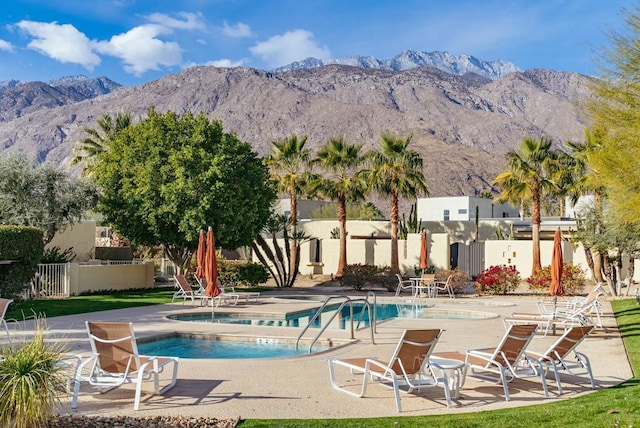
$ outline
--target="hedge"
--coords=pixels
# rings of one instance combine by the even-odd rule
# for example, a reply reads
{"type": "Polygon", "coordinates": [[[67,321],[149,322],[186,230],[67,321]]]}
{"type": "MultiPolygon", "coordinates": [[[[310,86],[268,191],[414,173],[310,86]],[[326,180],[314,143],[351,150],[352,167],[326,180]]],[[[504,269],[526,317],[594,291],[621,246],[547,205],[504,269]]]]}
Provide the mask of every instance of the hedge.
{"type": "Polygon", "coordinates": [[[23,290],[28,287],[29,282],[35,275],[37,271],[37,266],[40,262],[44,253],[43,233],[41,228],[21,226],[0,226],[0,297],[9,298],[14,298],[23,290]]]}

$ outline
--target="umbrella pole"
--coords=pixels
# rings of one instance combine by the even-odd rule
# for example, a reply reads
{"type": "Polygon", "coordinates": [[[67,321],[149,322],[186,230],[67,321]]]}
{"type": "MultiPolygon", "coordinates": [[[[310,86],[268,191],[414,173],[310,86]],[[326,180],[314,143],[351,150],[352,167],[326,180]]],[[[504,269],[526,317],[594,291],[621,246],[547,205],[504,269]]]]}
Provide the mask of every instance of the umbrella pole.
{"type": "MultiPolygon", "coordinates": [[[[553,299],[553,310],[552,319],[554,320],[556,319],[557,305],[557,295],[554,294],[553,299]]],[[[556,323],[554,322],[552,322],[553,328],[553,334],[555,337],[556,333],[556,323]]]]}

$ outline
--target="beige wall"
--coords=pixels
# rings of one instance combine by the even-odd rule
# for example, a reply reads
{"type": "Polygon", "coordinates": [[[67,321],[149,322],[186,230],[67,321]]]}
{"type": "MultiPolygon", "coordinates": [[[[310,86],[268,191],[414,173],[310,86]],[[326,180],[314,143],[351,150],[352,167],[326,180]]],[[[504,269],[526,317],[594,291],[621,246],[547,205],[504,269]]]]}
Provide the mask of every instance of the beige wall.
{"type": "Polygon", "coordinates": [[[70,295],[77,295],[90,292],[112,290],[121,290],[139,288],[146,288],[153,287],[154,283],[154,267],[151,262],[139,264],[105,265],[82,265],[75,263],[71,263],[70,280],[70,295]]]}
{"type": "Polygon", "coordinates": [[[96,221],[83,221],[66,228],[63,232],[56,234],[51,242],[46,247],[50,248],[58,245],[62,251],[72,247],[76,257],[75,261],[86,261],[93,258],[93,254],[95,245],[96,225],[96,221]]]}

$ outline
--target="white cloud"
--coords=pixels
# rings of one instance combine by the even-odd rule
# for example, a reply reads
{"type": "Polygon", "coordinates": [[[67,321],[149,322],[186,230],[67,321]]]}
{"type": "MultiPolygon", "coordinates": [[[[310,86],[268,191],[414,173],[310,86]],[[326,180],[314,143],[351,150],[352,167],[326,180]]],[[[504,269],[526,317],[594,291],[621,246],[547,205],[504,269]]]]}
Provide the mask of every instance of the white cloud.
{"type": "Polygon", "coordinates": [[[200,39],[196,39],[196,43],[200,45],[204,46],[208,45],[208,43],[205,39],[199,38],[200,39]]]}
{"type": "Polygon", "coordinates": [[[281,35],[277,35],[270,38],[266,41],[257,43],[249,49],[254,55],[259,57],[271,67],[276,67],[284,65],[310,57],[314,57],[320,59],[330,59],[330,50],[325,46],[319,46],[318,42],[314,40],[313,33],[303,30],[294,30],[281,35]]]}
{"type": "Polygon", "coordinates": [[[15,25],[34,38],[26,47],[37,51],[58,61],[65,63],[78,63],[90,71],[102,61],[92,50],[92,42],[82,33],[73,26],[69,24],[60,25],[55,22],[47,23],[22,20],[15,25]]]}
{"type": "Polygon", "coordinates": [[[238,38],[244,38],[252,36],[252,32],[250,26],[246,24],[238,22],[235,26],[229,24],[225,21],[222,28],[223,34],[229,37],[238,38]]]}
{"type": "Polygon", "coordinates": [[[146,16],[146,19],[153,23],[155,23],[168,28],[186,30],[201,30],[205,28],[202,13],[196,13],[180,12],[176,14],[184,20],[173,18],[168,15],[160,13],[155,13],[146,16]]]}
{"type": "Polygon", "coordinates": [[[229,59],[218,59],[220,60],[215,60],[207,62],[205,65],[219,67],[228,67],[226,68],[234,67],[238,67],[242,66],[244,61],[243,60],[233,61],[229,59]]]}
{"type": "Polygon", "coordinates": [[[244,64],[244,60],[233,61],[229,59],[220,59],[218,60],[214,60],[203,63],[190,62],[184,67],[187,68],[198,66],[209,66],[229,68],[234,67],[239,67],[244,64]]]}
{"type": "Polygon", "coordinates": [[[11,43],[4,40],[0,39],[0,51],[14,52],[15,50],[14,46],[11,43]]]}
{"type": "Polygon", "coordinates": [[[158,70],[160,65],[167,66],[174,66],[182,63],[182,52],[180,46],[175,42],[165,42],[156,37],[162,34],[172,33],[170,29],[159,25],[148,24],[136,27],[125,33],[113,36],[109,41],[103,41],[96,44],[96,48],[98,52],[122,59],[125,63],[124,70],[138,76],[149,70],[158,70]]]}

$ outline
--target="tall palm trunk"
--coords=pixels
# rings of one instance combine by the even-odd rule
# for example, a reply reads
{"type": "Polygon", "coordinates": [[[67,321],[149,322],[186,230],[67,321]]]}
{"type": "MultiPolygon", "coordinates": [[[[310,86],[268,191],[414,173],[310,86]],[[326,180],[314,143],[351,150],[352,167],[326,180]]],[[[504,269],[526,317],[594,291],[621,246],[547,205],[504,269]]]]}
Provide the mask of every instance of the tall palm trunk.
{"type": "Polygon", "coordinates": [[[340,234],[340,238],[339,259],[336,275],[337,279],[342,277],[347,263],[346,236],[346,222],[347,218],[346,211],[346,199],[344,195],[338,196],[337,213],[337,217],[339,222],[340,234]]]}
{"type": "Polygon", "coordinates": [[[295,191],[290,191],[290,210],[291,208],[290,216],[291,230],[290,251],[291,256],[290,263],[290,267],[289,272],[292,273],[297,269],[298,252],[297,231],[297,199],[295,191]]]}
{"type": "Polygon", "coordinates": [[[396,192],[392,192],[391,197],[390,211],[391,231],[391,273],[398,273],[399,271],[398,237],[398,195],[396,192]]]}
{"type": "Polygon", "coordinates": [[[532,184],[532,232],[533,254],[532,276],[535,276],[541,268],[540,243],[540,230],[541,218],[540,209],[541,203],[540,186],[538,182],[532,184]]]}

